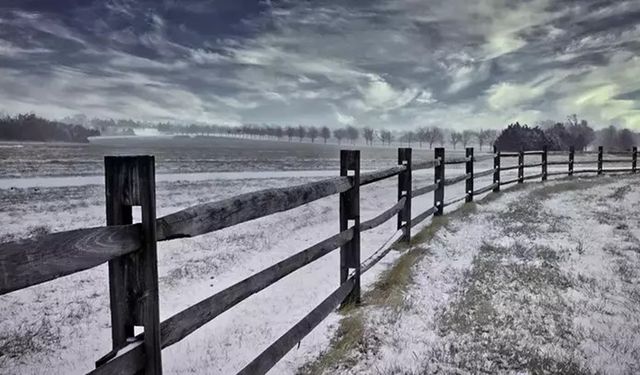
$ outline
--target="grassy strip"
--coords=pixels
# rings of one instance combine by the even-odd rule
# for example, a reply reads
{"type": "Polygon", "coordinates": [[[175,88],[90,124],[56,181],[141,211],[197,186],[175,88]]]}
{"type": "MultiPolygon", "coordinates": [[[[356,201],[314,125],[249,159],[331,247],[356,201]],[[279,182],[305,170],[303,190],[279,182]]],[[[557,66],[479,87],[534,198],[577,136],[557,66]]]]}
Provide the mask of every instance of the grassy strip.
{"type": "MultiPolygon", "coordinates": [[[[393,245],[395,249],[403,252],[393,266],[383,272],[370,290],[363,295],[362,300],[364,305],[400,309],[404,306],[404,293],[411,284],[413,279],[413,266],[430,253],[425,246],[437,233],[440,229],[448,225],[451,216],[464,216],[475,211],[477,206],[473,203],[468,203],[446,216],[433,217],[432,222],[426,227],[412,237],[409,246],[402,243],[397,243],[393,245]]],[[[375,344],[364,339],[365,325],[365,317],[362,309],[355,306],[346,306],[339,312],[343,315],[336,333],[332,339],[328,349],[315,360],[305,365],[297,371],[299,375],[319,375],[336,368],[353,366],[357,360],[351,355],[354,351],[367,352],[371,350],[375,344]]]]}
{"type": "MultiPolygon", "coordinates": [[[[402,309],[405,303],[404,294],[413,281],[413,266],[430,253],[427,246],[441,228],[446,227],[452,219],[465,217],[477,211],[479,205],[484,205],[498,199],[502,194],[489,194],[475,203],[468,203],[460,206],[457,210],[447,213],[447,216],[433,217],[432,222],[426,227],[412,237],[409,245],[402,243],[393,244],[395,249],[403,252],[393,266],[382,273],[371,290],[365,293],[362,298],[364,306],[373,306],[389,308],[396,310],[402,309]]],[[[356,351],[365,353],[375,349],[375,337],[365,340],[365,317],[362,309],[349,305],[341,310],[342,317],[338,329],[327,350],[314,361],[307,364],[298,370],[298,374],[302,375],[313,374],[322,374],[343,367],[350,367],[356,364],[357,360],[352,354],[356,351]]],[[[540,183],[530,194],[534,202],[538,202],[551,196],[566,191],[572,191],[586,189],[603,182],[603,177],[567,177],[550,181],[555,183],[547,184],[540,183]]],[[[519,191],[532,186],[530,183],[516,185],[502,191],[507,192],[519,191]]],[[[544,358],[534,357],[530,359],[530,368],[536,369],[544,367],[533,364],[537,359],[545,362],[544,358]]],[[[569,362],[566,369],[568,373],[584,373],[573,367],[574,363],[569,362]]]]}

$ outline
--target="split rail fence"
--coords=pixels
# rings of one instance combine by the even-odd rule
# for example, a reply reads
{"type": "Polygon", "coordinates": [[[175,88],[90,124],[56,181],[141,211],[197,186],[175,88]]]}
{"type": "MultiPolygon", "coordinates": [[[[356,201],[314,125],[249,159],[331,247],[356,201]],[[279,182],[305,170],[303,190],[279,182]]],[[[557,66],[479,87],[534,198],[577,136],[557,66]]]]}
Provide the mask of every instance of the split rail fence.
{"type": "Polygon", "coordinates": [[[433,215],[443,215],[445,207],[461,201],[472,202],[475,196],[490,192],[499,192],[501,186],[539,178],[543,181],[549,176],[588,173],[637,172],[637,147],[627,153],[632,158],[604,160],[601,146],[594,161],[575,161],[573,147],[566,161],[548,161],[548,151],[499,152],[494,148],[493,168],[475,172],[474,162],[488,158],[474,158],[473,148],[467,148],[465,158],[445,160],[445,148],[435,148],[434,160],[412,164],[412,148],[398,148],[398,166],[367,173],[360,173],[360,153],[356,150],[342,150],[340,156],[340,176],[297,186],[257,191],[214,202],[197,205],[156,219],[155,194],[155,169],[153,156],[105,157],[106,218],[107,226],[80,229],[49,234],[36,238],[0,244],[0,295],[108,263],[112,342],[112,351],[97,361],[92,374],[158,374],[162,373],[161,350],[179,341],[235,305],[300,268],[340,248],[340,285],[334,292],[244,368],[238,374],[264,374],[339,305],[361,302],[360,276],[384,256],[391,248],[381,249],[362,263],[360,249],[360,234],[396,217],[401,241],[409,242],[411,229],[433,215]],[[207,298],[161,322],[159,318],[157,254],[156,242],[201,235],[279,212],[288,210],[334,194],[339,194],[339,232],[332,236],[207,298]],[[371,220],[360,222],[360,187],[386,179],[397,176],[397,203],[371,220]],[[412,171],[434,167],[434,184],[416,188],[412,187],[412,171]],[[412,200],[433,191],[433,207],[412,217],[412,200]],[[465,186],[464,195],[445,201],[445,187],[463,182],[465,186]],[[465,163],[465,174],[451,177],[445,176],[445,165],[465,163]],[[493,176],[492,184],[478,188],[474,186],[474,179],[493,176]],[[133,224],[132,206],[141,206],[141,223],[133,224]],[[629,163],[629,168],[603,169],[605,163],[629,163]],[[500,173],[517,169],[517,178],[503,181],[500,173]],[[524,164],[527,155],[540,155],[540,162],[524,164]],[[501,159],[518,158],[515,165],[501,167],[501,159]],[[568,170],[547,172],[550,165],[566,165],[568,170]],[[540,173],[525,176],[525,168],[541,167],[540,173]],[[595,165],[592,169],[574,170],[574,165],[595,165]],[[134,335],[134,327],[143,327],[143,333],[134,335]]]}

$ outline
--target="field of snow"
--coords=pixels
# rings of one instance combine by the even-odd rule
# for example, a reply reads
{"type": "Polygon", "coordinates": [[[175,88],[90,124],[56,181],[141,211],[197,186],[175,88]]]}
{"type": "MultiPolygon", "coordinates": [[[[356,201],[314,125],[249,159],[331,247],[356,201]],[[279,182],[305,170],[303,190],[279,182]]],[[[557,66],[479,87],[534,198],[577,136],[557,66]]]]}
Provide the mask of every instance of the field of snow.
{"type": "MultiPolygon", "coordinates": [[[[12,150],[11,158],[0,159],[4,171],[0,183],[0,243],[44,233],[105,224],[105,213],[100,154],[158,153],[157,197],[158,217],[195,204],[223,199],[245,192],[304,183],[337,174],[337,148],[329,145],[330,151],[305,151],[302,145],[289,145],[293,157],[278,155],[275,147],[256,144],[252,154],[245,151],[240,159],[229,159],[230,150],[219,146],[214,157],[202,156],[191,162],[194,151],[200,155],[212,152],[207,145],[179,150],[159,150],[158,145],[133,149],[86,145],[29,145],[1,150],[12,150]],[[70,147],[64,152],[56,147],[70,147]]],[[[103,266],[0,297],[0,373],[17,374],[64,373],[83,373],[93,368],[92,363],[110,350],[107,266],[103,266]]],[[[317,242],[338,232],[338,196],[332,196],[295,209],[194,238],[159,242],[160,312],[163,319],[317,242]]],[[[163,365],[166,374],[198,373],[229,374],[239,370],[338,287],[339,258],[336,251],[287,277],[229,310],[182,341],[163,351],[163,365]]],[[[327,348],[341,316],[334,312],[273,369],[273,374],[292,374],[327,348]]],[[[396,178],[361,188],[361,219],[367,220],[393,205],[396,199],[396,178]]],[[[362,259],[375,251],[395,233],[395,219],[362,235],[362,259]]],[[[365,149],[362,154],[364,170],[395,166],[397,150],[393,149],[365,149]]],[[[366,291],[378,277],[400,254],[393,250],[386,258],[363,277],[363,287],[366,291]]],[[[414,188],[433,183],[432,169],[414,172],[414,188]]],[[[413,200],[414,216],[432,206],[432,194],[413,200]]],[[[463,195],[463,184],[447,187],[445,200],[463,195]]],[[[463,174],[465,165],[447,166],[447,177],[463,174]]],[[[415,161],[430,159],[431,151],[419,150],[413,152],[415,161]]],[[[480,220],[476,230],[490,236],[492,229],[480,220]]],[[[476,180],[476,189],[491,183],[491,176],[476,180]]],[[[447,277],[448,273],[440,268],[428,271],[435,277],[447,277]]],[[[473,259],[471,250],[459,263],[461,269],[473,259]]],[[[493,161],[477,163],[476,170],[489,169],[493,161]]],[[[502,178],[514,178],[516,171],[509,171],[502,178]]]]}
{"type": "Polygon", "coordinates": [[[418,246],[425,255],[413,268],[412,279],[400,307],[365,307],[365,337],[360,344],[366,351],[356,348],[342,364],[326,373],[363,374],[475,374],[479,373],[504,374],[546,373],[569,374],[635,374],[640,372],[640,246],[640,187],[637,176],[598,177],[530,184],[504,191],[499,197],[478,202],[474,214],[453,217],[430,241],[418,246]]]}

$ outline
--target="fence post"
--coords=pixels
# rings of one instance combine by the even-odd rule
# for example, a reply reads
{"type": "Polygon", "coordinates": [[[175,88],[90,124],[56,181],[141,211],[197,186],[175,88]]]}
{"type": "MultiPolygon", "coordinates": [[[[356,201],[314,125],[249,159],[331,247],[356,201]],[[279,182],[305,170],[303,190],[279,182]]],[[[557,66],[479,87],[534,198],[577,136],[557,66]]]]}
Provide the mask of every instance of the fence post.
{"type": "Polygon", "coordinates": [[[109,156],[105,159],[105,177],[107,225],[132,224],[132,206],[141,206],[141,226],[142,246],[140,251],[120,257],[109,262],[109,284],[113,350],[124,347],[134,335],[134,326],[144,326],[145,374],[162,374],[160,336],[156,234],[155,177],[154,156],[131,156],[115,157],[109,156]]]}
{"type": "Polygon", "coordinates": [[[444,194],[445,162],[445,149],[441,147],[437,147],[434,151],[434,160],[436,161],[434,169],[434,183],[438,184],[436,189],[434,192],[434,205],[436,209],[434,216],[439,216],[443,215],[444,194]],[[437,162],[439,159],[439,163],[437,162]]]}
{"type": "Polygon", "coordinates": [[[636,173],[637,167],[637,148],[635,145],[632,150],[632,173],[636,173]]]}
{"type": "Polygon", "coordinates": [[[547,162],[548,156],[548,146],[546,145],[544,146],[543,147],[543,151],[541,160],[542,166],[542,181],[546,181],[547,180],[548,166],[547,162]]]}
{"type": "Polygon", "coordinates": [[[397,229],[403,229],[403,234],[400,240],[407,243],[410,241],[411,219],[412,182],[412,148],[398,148],[398,164],[406,166],[406,169],[398,175],[398,200],[402,199],[404,196],[406,199],[404,206],[398,213],[397,218],[397,229]]]}
{"type": "Polygon", "coordinates": [[[474,172],[474,162],[473,158],[474,152],[473,146],[469,148],[466,148],[466,156],[467,158],[465,171],[468,176],[466,180],[465,187],[466,195],[465,202],[473,202],[474,178],[473,176],[474,172]]]}
{"type": "Polygon", "coordinates": [[[524,182],[524,150],[521,148],[518,155],[518,179],[517,183],[519,184],[524,182]]]}
{"type": "Polygon", "coordinates": [[[354,269],[355,273],[355,284],[354,288],[342,304],[342,306],[351,303],[360,303],[360,207],[359,203],[360,181],[360,150],[341,150],[340,157],[340,176],[349,176],[353,185],[350,189],[340,194],[340,232],[344,231],[348,229],[351,221],[351,226],[354,231],[352,240],[341,247],[340,254],[340,283],[343,284],[347,281],[349,274],[349,269],[354,269]]]}
{"type": "Polygon", "coordinates": [[[493,189],[493,192],[499,192],[500,190],[500,153],[495,145],[494,145],[493,149],[494,157],[494,165],[493,182],[495,185],[493,189]]]}
{"type": "Polygon", "coordinates": [[[602,175],[603,171],[603,146],[599,146],[598,149],[597,171],[597,175],[602,175]]]}
{"type": "Polygon", "coordinates": [[[572,176],[573,175],[574,167],[574,160],[575,148],[574,146],[570,146],[569,155],[568,174],[568,176],[572,176]]]}

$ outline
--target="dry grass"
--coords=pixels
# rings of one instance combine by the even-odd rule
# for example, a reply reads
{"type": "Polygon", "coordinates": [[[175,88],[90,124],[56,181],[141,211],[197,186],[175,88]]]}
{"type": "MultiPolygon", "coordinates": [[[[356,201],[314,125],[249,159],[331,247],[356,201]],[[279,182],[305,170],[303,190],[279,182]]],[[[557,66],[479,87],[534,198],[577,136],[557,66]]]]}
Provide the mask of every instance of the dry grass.
{"type": "MultiPolygon", "coordinates": [[[[413,268],[420,260],[429,255],[428,243],[434,238],[438,231],[448,225],[452,217],[461,217],[476,211],[475,203],[467,203],[445,216],[433,217],[431,224],[412,236],[409,247],[402,243],[393,244],[396,249],[403,252],[393,265],[382,273],[371,289],[362,296],[363,306],[374,306],[397,310],[405,307],[404,293],[412,285],[413,276],[413,268]]],[[[298,370],[299,375],[316,375],[333,372],[342,367],[350,367],[356,361],[353,354],[369,352],[376,350],[377,339],[373,336],[365,336],[365,318],[363,310],[358,306],[351,305],[344,308],[340,312],[343,316],[339,324],[338,329],[327,350],[320,355],[316,360],[307,364],[298,370]]]]}

